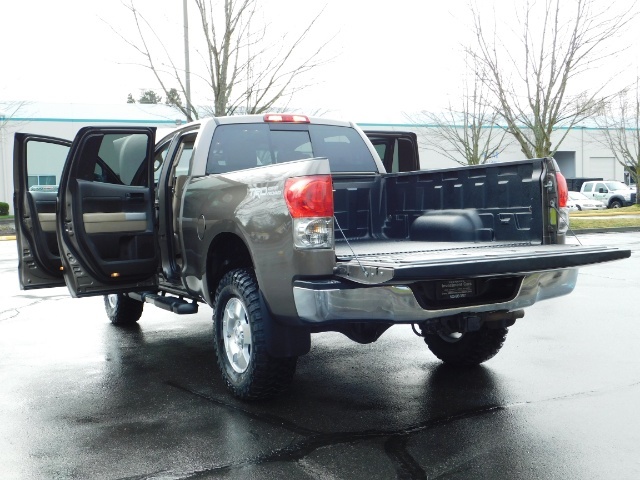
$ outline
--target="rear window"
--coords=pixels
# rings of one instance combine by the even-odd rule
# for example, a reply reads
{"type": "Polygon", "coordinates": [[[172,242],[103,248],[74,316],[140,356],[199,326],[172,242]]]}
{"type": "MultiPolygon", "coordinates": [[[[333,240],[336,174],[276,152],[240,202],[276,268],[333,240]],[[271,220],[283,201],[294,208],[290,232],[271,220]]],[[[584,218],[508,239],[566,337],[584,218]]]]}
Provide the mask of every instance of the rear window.
{"type": "Polygon", "coordinates": [[[261,166],[317,157],[325,157],[329,159],[331,172],[377,172],[376,164],[367,146],[357,131],[352,128],[322,125],[311,125],[299,126],[285,125],[271,126],[267,124],[235,124],[217,126],[208,157],[207,174],[223,173],[261,166]]]}

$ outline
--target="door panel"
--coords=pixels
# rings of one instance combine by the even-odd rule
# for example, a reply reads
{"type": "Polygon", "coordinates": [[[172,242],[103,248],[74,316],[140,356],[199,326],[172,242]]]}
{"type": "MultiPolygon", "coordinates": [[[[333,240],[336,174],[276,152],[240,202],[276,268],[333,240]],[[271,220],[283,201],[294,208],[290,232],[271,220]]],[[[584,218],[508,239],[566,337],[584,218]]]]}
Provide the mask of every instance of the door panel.
{"type": "Polygon", "coordinates": [[[22,290],[63,286],[64,281],[55,228],[56,208],[58,185],[71,142],[56,138],[17,132],[14,141],[14,205],[19,261],[19,282],[22,290]]]}
{"type": "Polygon", "coordinates": [[[156,287],[156,272],[159,265],[154,202],[153,165],[154,128],[97,128],[89,127],[81,130],[74,141],[64,170],[60,187],[60,209],[57,228],[67,284],[73,296],[86,296],[137,290],[148,290],[156,287]]]}

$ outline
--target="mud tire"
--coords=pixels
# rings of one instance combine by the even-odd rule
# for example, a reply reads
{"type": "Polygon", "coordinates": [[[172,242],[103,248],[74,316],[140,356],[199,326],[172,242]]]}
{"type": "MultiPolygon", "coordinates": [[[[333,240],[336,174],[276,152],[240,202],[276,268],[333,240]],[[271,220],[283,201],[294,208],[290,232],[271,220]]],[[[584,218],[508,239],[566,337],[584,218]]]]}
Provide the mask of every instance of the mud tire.
{"type": "Polygon", "coordinates": [[[291,384],[296,367],[297,357],[277,358],[267,354],[266,333],[268,313],[264,311],[260,299],[258,283],[252,270],[243,268],[229,271],[223,277],[218,286],[214,299],[214,341],[218,366],[227,387],[235,396],[243,400],[256,400],[270,398],[280,394],[291,384]]]}
{"type": "Polygon", "coordinates": [[[121,326],[132,325],[139,321],[143,311],[144,303],[130,298],[122,294],[104,295],[105,309],[108,317],[112,324],[121,326]]]}
{"type": "Polygon", "coordinates": [[[434,355],[447,364],[464,367],[469,367],[478,365],[490,359],[496,355],[504,344],[508,330],[507,328],[499,328],[491,329],[484,327],[477,331],[458,334],[428,334],[424,336],[424,340],[428,347],[434,355]]]}

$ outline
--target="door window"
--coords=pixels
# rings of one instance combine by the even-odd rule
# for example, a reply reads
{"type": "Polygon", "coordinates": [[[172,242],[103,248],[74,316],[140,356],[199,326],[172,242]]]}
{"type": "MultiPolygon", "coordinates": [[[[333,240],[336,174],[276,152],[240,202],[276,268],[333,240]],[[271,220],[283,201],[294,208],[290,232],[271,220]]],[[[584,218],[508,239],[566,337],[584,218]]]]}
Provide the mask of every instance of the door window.
{"type": "Polygon", "coordinates": [[[87,180],[118,185],[137,186],[148,186],[147,170],[145,164],[148,135],[144,134],[105,134],[103,135],[93,135],[87,139],[87,153],[82,164],[78,166],[79,171],[78,177],[87,180]]]}
{"type": "Polygon", "coordinates": [[[172,142],[169,140],[156,149],[154,156],[154,182],[156,185],[158,184],[163,165],[165,161],[168,150],[172,142]]]}
{"type": "Polygon", "coordinates": [[[28,141],[26,146],[27,150],[27,163],[28,191],[33,192],[37,191],[44,192],[57,192],[61,173],[69,150],[69,146],[39,141],[28,141]]]}

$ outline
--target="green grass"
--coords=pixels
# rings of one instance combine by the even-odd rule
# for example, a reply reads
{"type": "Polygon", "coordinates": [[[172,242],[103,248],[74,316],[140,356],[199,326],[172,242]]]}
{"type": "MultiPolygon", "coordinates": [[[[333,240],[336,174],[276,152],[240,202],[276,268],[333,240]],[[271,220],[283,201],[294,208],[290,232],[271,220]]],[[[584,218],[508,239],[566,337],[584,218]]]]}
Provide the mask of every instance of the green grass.
{"type": "Polygon", "coordinates": [[[640,214],[640,205],[636,204],[631,206],[617,209],[608,209],[596,211],[583,211],[571,212],[570,215],[571,218],[585,216],[605,216],[603,217],[636,214],[640,214]]]}
{"type": "Polygon", "coordinates": [[[640,227],[640,205],[636,205],[631,206],[618,209],[609,209],[592,212],[570,212],[570,228],[575,229],[606,228],[640,227]],[[619,218],[626,215],[637,215],[632,218],[619,218]],[[593,217],[591,218],[582,218],[584,217],[593,217]]]}

